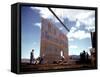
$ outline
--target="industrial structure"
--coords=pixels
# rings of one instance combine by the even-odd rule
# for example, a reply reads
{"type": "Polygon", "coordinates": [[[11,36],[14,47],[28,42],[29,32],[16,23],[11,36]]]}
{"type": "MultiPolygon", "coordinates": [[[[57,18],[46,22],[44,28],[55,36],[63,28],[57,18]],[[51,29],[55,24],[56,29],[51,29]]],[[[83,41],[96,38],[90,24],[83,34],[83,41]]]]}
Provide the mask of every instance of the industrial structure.
{"type": "Polygon", "coordinates": [[[93,66],[96,66],[97,64],[97,51],[96,53],[97,49],[96,51],[97,45],[96,47],[97,43],[96,45],[97,41],[96,38],[97,40],[96,36],[96,32],[91,32],[91,38],[92,48],[90,49],[91,53],[91,61],[93,66]]]}
{"type": "Polygon", "coordinates": [[[63,58],[65,62],[68,62],[68,39],[66,35],[53,24],[53,22],[52,22],[48,19],[46,19],[42,18],[41,25],[42,26],[41,33],[41,42],[40,53],[40,57],[44,60],[42,62],[43,64],[47,63],[51,64],[55,62],[57,62],[63,58]]]}

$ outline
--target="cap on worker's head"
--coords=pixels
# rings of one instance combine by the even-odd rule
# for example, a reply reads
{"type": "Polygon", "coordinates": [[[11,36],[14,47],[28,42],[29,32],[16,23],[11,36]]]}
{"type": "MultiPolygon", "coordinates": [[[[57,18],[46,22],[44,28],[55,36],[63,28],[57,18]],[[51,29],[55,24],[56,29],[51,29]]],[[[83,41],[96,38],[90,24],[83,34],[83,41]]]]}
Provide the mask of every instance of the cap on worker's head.
{"type": "Polygon", "coordinates": [[[31,50],[34,51],[34,49],[31,50]]]}

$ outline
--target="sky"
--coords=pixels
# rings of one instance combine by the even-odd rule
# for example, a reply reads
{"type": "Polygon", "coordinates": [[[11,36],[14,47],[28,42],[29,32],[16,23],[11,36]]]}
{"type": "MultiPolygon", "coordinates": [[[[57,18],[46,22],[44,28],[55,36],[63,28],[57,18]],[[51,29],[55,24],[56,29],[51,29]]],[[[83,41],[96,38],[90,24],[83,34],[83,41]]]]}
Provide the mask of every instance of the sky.
{"type": "Polygon", "coordinates": [[[45,18],[51,20],[55,25],[57,27],[68,37],[69,53],[69,55],[78,55],[84,50],[89,53],[89,49],[92,48],[91,43],[91,39],[90,32],[94,32],[95,30],[95,11],[93,10],[89,10],[75,9],[71,9],[55,8],[51,8],[60,19],[67,27],[70,31],[68,32],[60,23],[46,7],[38,7],[22,6],[21,9],[21,30],[22,28],[21,33],[21,48],[22,46],[21,58],[30,58],[30,53],[32,49],[36,50],[34,52],[34,56],[36,59],[39,55],[40,53],[40,49],[41,33],[41,18],[45,18]]]}

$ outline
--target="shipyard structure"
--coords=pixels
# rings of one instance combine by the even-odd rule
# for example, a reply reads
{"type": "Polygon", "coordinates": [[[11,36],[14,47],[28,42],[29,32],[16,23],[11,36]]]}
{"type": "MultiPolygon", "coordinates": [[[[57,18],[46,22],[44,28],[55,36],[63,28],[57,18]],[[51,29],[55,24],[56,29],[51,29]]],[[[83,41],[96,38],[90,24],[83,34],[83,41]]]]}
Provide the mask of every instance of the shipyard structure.
{"type": "Polygon", "coordinates": [[[53,25],[53,22],[48,19],[46,19],[42,18],[41,23],[41,28],[42,26],[41,31],[41,43],[40,52],[40,56],[42,59],[42,64],[51,64],[56,62],[60,62],[58,61],[63,60],[66,64],[68,61],[68,40],[67,35],[66,35],[60,30],[59,29],[54,23],[53,25]]]}

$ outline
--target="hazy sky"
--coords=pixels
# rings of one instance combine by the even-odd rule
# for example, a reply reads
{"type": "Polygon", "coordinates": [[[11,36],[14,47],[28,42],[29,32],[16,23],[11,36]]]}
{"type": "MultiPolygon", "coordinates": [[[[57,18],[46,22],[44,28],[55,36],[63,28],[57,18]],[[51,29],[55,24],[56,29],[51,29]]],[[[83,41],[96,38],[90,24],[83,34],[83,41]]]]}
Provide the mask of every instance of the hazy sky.
{"type": "Polygon", "coordinates": [[[22,26],[21,35],[21,41],[22,45],[21,43],[22,49],[21,58],[30,58],[30,53],[32,49],[36,50],[34,52],[34,56],[37,57],[39,56],[40,50],[40,46],[41,30],[41,17],[49,19],[56,25],[59,29],[60,30],[68,37],[69,51],[69,55],[79,55],[83,50],[87,50],[85,51],[89,52],[89,48],[91,48],[91,44],[90,31],[95,31],[95,11],[91,10],[85,10],[69,9],[51,8],[57,15],[62,21],[70,30],[70,32],[66,31],[65,29],[53,15],[48,9],[48,8],[39,7],[35,7],[23,6],[21,9],[21,28],[22,26]]]}

